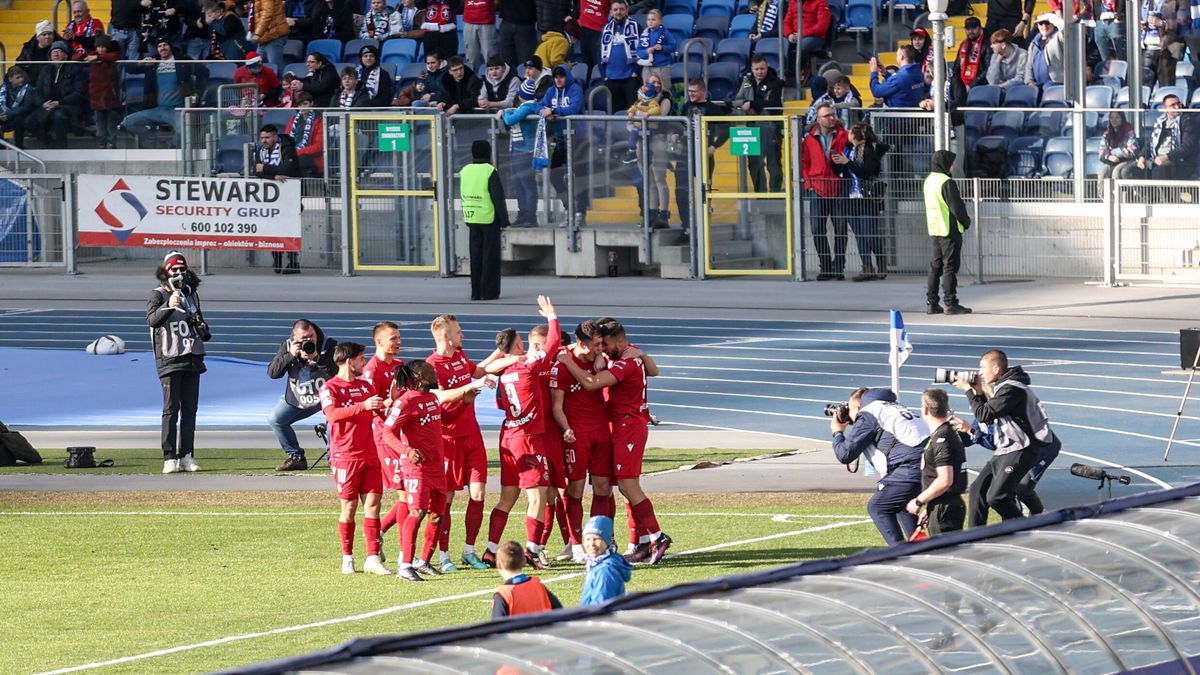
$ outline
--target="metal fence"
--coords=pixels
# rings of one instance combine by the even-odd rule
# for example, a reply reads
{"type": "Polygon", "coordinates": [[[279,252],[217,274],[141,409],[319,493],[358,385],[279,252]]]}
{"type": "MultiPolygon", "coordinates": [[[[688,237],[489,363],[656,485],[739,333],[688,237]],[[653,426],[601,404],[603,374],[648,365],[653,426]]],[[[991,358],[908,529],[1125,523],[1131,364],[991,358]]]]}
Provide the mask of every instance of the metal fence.
{"type": "Polygon", "coordinates": [[[73,219],[73,201],[62,176],[51,174],[11,174],[0,177],[0,267],[14,267],[73,266],[70,224],[73,219]]]}

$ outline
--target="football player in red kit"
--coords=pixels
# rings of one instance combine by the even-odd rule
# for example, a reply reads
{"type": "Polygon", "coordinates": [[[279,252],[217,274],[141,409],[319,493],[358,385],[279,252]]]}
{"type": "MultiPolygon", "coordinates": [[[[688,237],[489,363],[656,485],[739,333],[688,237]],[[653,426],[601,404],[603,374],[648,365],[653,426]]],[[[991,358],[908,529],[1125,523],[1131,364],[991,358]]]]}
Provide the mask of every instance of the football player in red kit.
{"type": "MultiPolygon", "coordinates": [[[[399,352],[402,345],[401,334],[398,325],[390,321],[380,321],[373,328],[374,355],[365,365],[362,377],[372,383],[374,391],[383,396],[390,394],[394,375],[394,370],[397,364],[395,357],[399,352]]],[[[399,480],[400,466],[389,455],[386,444],[383,439],[383,428],[384,416],[378,415],[373,418],[373,435],[376,449],[384,474],[384,487],[394,487],[398,492],[398,499],[391,509],[381,518],[380,529],[380,538],[397,523],[407,517],[407,501],[403,492],[403,481],[399,480]]],[[[384,549],[381,543],[380,556],[384,561],[384,549]]]]}
{"type": "Polygon", "coordinates": [[[497,404],[506,412],[500,436],[501,492],[499,501],[490,516],[487,550],[483,560],[492,565],[512,508],[521,490],[525,490],[528,504],[525,522],[527,538],[526,549],[527,563],[538,569],[546,568],[537,555],[541,550],[542,528],[551,526],[545,519],[545,507],[548,497],[550,480],[543,437],[549,412],[542,389],[545,385],[538,372],[547,370],[561,346],[561,333],[555,309],[548,297],[538,296],[539,312],[549,323],[544,351],[526,353],[521,337],[511,328],[496,334],[497,349],[507,355],[492,362],[487,368],[488,372],[499,373],[497,404]]]}
{"type": "Polygon", "coordinates": [[[353,541],[358,500],[363,496],[364,516],[363,526],[368,555],[363,571],[376,574],[389,574],[379,558],[379,514],[382,489],[382,472],[372,433],[373,417],[384,408],[384,400],[375,393],[370,383],[360,378],[364,368],[364,345],[349,342],[339,344],[334,351],[334,361],[339,370],[337,376],[327,381],[320,391],[320,402],[329,424],[330,464],[341,503],[339,530],[343,553],[342,573],[354,574],[353,541]]]}
{"type": "MultiPolygon", "coordinates": [[[[554,530],[553,523],[557,520],[566,552],[571,553],[569,528],[565,503],[567,482],[564,463],[564,445],[552,415],[551,372],[556,363],[554,354],[547,359],[542,359],[536,373],[538,384],[539,406],[546,412],[543,436],[543,447],[548,471],[550,488],[544,514],[542,533],[539,543],[538,561],[547,567],[549,563],[545,548],[554,530]]],[[[528,336],[528,353],[543,353],[547,342],[548,326],[543,324],[531,329],[528,336]]],[[[571,336],[561,332],[558,351],[566,350],[571,336]]],[[[572,555],[560,556],[561,560],[570,559],[572,555]]]]}
{"type": "MultiPolygon", "coordinates": [[[[475,553],[474,546],[483,518],[487,473],[487,453],[474,410],[475,393],[471,393],[460,400],[442,404],[443,443],[448,486],[447,507],[439,540],[441,572],[457,571],[447,551],[450,526],[449,507],[457,491],[469,488],[469,498],[464,519],[466,534],[461,561],[477,570],[488,568],[475,553]]],[[[432,320],[431,331],[436,345],[435,350],[426,360],[436,371],[438,387],[443,390],[451,390],[486,375],[485,366],[501,355],[496,351],[479,364],[473,363],[462,349],[463,335],[457,319],[454,315],[441,315],[432,320]]]]}
{"type": "Polygon", "coordinates": [[[657,365],[645,353],[629,344],[624,327],[614,319],[601,319],[598,323],[604,351],[610,361],[608,368],[593,375],[579,367],[570,354],[560,354],[558,359],[584,388],[590,391],[608,388],[607,410],[611,431],[613,475],[623,496],[627,501],[631,534],[638,541],[635,550],[628,556],[631,562],[649,561],[652,565],[659,563],[672,543],[671,538],[660,529],[651,501],[639,485],[650,417],[647,396],[647,377],[658,375],[657,365]]]}
{"type": "MultiPolygon", "coordinates": [[[[590,474],[593,494],[590,516],[605,515],[611,519],[615,514],[615,499],[612,493],[612,452],[609,425],[602,391],[584,389],[564,365],[556,362],[551,371],[552,411],[564,444],[564,456],[567,484],[565,500],[571,547],[571,559],[581,563],[585,560],[581,537],[583,508],[582,501],[586,481],[590,474]]],[[[575,330],[575,341],[568,351],[577,367],[592,375],[608,365],[602,351],[602,342],[596,321],[588,320],[579,324],[575,330]]]]}
{"type": "Polygon", "coordinates": [[[406,581],[423,581],[421,574],[428,576],[442,576],[429,562],[437,542],[442,518],[446,508],[446,477],[442,454],[443,438],[441,406],[474,392],[486,384],[487,380],[476,380],[451,391],[431,391],[438,381],[433,367],[421,359],[395,366],[393,387],[390,391],[393,402],[383,428],[383,436],[388,452],[388,459],[400,465],[408,508],[405,519],[400,523],[401,550],[397,576],[406,581]],[[425,531],[421,557],[414,560],[416,533],[426,514],[432,514],[425,531]]]}

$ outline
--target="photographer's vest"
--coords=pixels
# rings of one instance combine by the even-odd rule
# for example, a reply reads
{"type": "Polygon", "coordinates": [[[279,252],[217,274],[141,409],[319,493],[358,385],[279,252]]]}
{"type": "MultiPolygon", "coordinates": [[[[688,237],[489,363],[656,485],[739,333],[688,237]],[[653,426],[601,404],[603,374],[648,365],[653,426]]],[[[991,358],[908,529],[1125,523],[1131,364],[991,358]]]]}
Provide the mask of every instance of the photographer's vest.
{"type": "Polygon", "coordinates": [[[1013,380],[1006,380],[996,384],[995,391],[1006,386],[1012,386],[1022,390],[1025,395],[1025,404],[1024,419],[1008,416],[998,418],[993,424],[993,443],[995,447],[994,455],[1001,455],[1024,450],[1031,447],[1035,448],[1051,444],[1054,440],[1054,435],[1049,424],[1049,420],[1039,399],[1026,384],[1013,380]]]}
{"type": "Polygon", "coordinates": [[[495,206],[492,202],[488,186],[491,175],[496,171],[495,167],[485,162],[477,162],[466,165],[460,172],[460,194],[463,217],[467,224],[489,225],[495,223],[495,206]]]}
{"type": "Polygon", "coordinates": [[[875,418],[879,427],[875,440],[864,454],[881,476],[885,476],[899,465],[907,461],[919,461],[924,446],[930,435],[930,430],[924,420],[899,403],[879,400],[875,400],[862,407],[859,415],[865,413],[875,418]],[[878,447],[885,434],[890,435],[892,442],[884,448],[878,447]],[[892,452],[899,446],[903,446],[910,452],[892,452]]]}
{"type": "MultiPolygon", "coordinates": [[[[952,217],[942,194],[942,188],[946,182],[952,180],[949,175],[939,172],[933,172],[924,180],[923,189],[928,235],[933,236],[944,237],[950,235],[950,224],[952,217]]],[[[957,224],[958,234],[963,232],[962,224],[957,224]]]]}
{"type": "Polygon", "coordinates": [[[156,356],[161,359],[171,359],[191,355],[202,356],[206,353],[204,343],[196,334],[189,319],[199,311],[192,295],[183,295],[180,307],[176,309],[169,308],[171,293],[160,288],[155,290],[162,298],[162,304],[157,311],[170,311],[173,317],[161,326],[151,329],[152,343],[156,356]]]}

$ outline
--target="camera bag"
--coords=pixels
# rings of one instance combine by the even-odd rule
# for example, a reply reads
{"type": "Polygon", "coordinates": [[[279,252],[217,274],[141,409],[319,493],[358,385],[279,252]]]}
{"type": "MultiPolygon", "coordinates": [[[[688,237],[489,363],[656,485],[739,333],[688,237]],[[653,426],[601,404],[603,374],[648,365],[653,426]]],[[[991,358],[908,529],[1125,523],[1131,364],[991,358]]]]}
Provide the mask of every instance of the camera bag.
{"type": "Polygon", "coordinates": [[[109,467],[114,465],[114,461],[111,459],[104,460],[98,463],[95,461],[94,454],[96,448],[93,446],[76,446],[67,448],[68,457],[64,462],[64,467],[72,469],[83,468],[109,467]]]}
{"type": "Polygon", "coordinates": [[[10,466],[20,462],[28,464],[41,464],[43,460],[39,453],[32,446],[19,432],[12,431],[0,421],[0,466],[10,466]]]}

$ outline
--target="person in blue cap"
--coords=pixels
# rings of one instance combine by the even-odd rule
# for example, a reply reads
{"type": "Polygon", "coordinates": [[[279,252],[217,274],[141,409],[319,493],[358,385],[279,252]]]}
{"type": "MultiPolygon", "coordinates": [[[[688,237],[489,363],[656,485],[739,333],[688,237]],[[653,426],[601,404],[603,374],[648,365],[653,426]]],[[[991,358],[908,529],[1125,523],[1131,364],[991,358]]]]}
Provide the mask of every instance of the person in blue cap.
{"type": "Polygon", "coordinates": [[[613,538],[613,522],[611,518],[601,515],[591,517],[583,527],[583,547],[587,557],[585,578],[579,606],[598,605],[625,594],[625,584],[631,579],[632,565],[621,555],[617,553],[613,538]]]}

